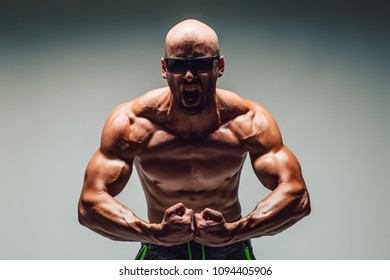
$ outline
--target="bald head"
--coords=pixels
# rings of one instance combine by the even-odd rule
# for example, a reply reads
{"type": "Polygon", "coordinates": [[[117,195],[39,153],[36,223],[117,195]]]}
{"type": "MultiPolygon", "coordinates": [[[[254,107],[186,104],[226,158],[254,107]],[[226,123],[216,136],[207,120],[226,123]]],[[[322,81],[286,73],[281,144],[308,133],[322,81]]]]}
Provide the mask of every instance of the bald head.
{"type": "Polygon", "coordinates": [[[181,22],[174,26],[167,34],[165,44],[165,52],[166,56],[187,56],[210,55],[215,55],[219,54],[219,44],[217,35],[214,30],[207,25],[197,20],[190,19],[181,22]]]}

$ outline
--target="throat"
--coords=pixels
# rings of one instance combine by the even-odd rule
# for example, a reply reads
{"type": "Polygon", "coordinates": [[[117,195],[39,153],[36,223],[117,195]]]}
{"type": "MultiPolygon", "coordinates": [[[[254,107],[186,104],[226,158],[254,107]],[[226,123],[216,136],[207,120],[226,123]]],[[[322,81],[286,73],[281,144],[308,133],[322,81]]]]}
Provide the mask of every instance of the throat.
{"type": "MultiPolygon", "coordinates": [[[[220,115],[214,101],[208,102],[208,106],[203,106],[203,101],[200,106],[185,106],[184,101],[184,95],[187,95],[182,93],[182,100],[178,99],[174,99],[174,100],[164,122],[164,126],[169,130],[178,136],[187,136],[184,138],[195,137],[203,137],[218,129],[221,124],[220,115]]],[[[199,93],[195,92],[196,93],[190,93],[185,98],[191,99],[199,93]]]]}
{"type": "Polygon", "coordinates": [[[198,116],[190,116],[172,125],[175,132],[175,134],[184,139],[197,141],[205,138],[213,132],[219,128],[219,123],[218,119],[210,118],[203,118],[197,115],[198,116]]]}

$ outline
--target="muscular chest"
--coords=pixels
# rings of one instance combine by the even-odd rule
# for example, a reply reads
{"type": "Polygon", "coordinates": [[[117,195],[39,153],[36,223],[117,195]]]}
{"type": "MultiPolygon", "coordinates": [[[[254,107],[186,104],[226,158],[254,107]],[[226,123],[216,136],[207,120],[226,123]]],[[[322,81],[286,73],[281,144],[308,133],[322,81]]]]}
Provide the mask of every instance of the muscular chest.
{"type": "Polygon", "coordinates": [[[163,130],[157,130],[153,135],[137,159],[137,167],[138,171],[143,178],[157,185],[169,185],[170,188],[185,189],[185,188],[201,190],[203,188],[216,187],[222,183],[228,181],[240,171],[245,158],[246,152],[240,141],[228,130],[220,129],[202,137],[195,137],[191,139],[184,139],[163,130]]]}

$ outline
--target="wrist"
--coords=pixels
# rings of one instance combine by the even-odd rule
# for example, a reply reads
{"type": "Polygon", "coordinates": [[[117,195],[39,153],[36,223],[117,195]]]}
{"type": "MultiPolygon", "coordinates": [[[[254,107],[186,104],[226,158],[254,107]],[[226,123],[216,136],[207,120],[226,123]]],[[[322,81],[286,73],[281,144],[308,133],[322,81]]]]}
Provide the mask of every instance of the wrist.
{"type": "Polygon", "coordinates": [[[242,226],[242,219],[236,221],[231,223],[227,223],[226,226],[228,230],[228,233],[230,237],[230,239],[229,243],[232,244],[236,243],[240,241],[241,241],[240,236],[240,234],[242,226]]]}
{"type": "Polygon", "coordinates": [[[143,234],[145,239],[144,242],[150,243],[158,245],[161,243],[159,239],[158,238],[160,232],[161,234],[162,229],[162,225],[160,224],[154,223],[150,223],[144,222],[144,229],[143,234]]]}
{"type": "Polygon", "coordinates": [[[251,218],[247,216],[244,217],[234,222],[229,225],[231,233],[233,236],[232,240],[233,242],[231,243],[235,243],[243,241],[250,239],[248,230],[248,226],[250,223],[251,218]]]}

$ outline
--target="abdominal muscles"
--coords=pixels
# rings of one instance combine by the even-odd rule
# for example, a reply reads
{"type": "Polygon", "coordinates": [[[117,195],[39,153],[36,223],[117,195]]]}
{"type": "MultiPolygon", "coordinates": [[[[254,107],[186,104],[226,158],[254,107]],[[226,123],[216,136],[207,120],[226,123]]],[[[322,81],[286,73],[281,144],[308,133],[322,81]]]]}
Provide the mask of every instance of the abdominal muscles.
{"type": "Polygon", "coordinates": [[[161,222],[166,209],[179,202],[199,213],[206,208],[210,208],[222,212],[227,221],[232,221],[238,219],[241,214],[241,208],[238,199],[238,193],[239,179],[243,162],[245,157],[232,159],[232,155],[218,158],[213,157],[206,157],[207,160],[196,157],[184,159],[179,159],[174,157],[166,160],[169,157],[138,160],[135,163],[148,205],[148,214],[151,222],[161,222]]]}

